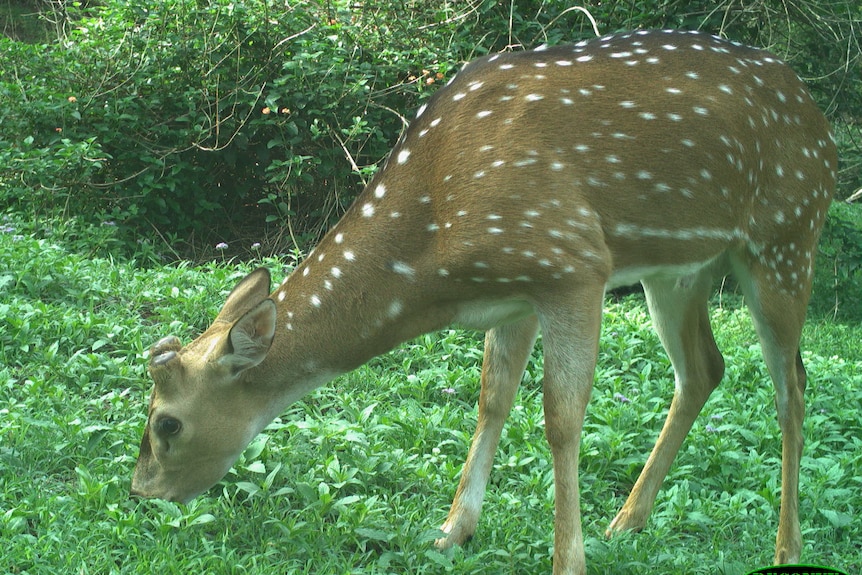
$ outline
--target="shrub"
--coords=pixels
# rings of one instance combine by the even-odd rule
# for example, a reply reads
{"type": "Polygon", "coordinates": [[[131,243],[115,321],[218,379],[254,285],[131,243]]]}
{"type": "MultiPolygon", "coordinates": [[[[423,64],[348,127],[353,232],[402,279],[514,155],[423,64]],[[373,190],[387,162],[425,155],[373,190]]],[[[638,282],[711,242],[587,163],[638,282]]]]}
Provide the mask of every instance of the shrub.
{"type": "Polygon", "coordinates": [[[812,312],[820,314],[829,314],[835,319],[858,321],[862,318],[862,300],[858,297],[862,292],[862,211],[858,205],[852,205],[842,202],[834,202],[831,208],[823,232],[821,240],[817,275],[815,279],[815,291],[812,301],[812,312]]]}
{"type": "MultiPolygon", "coordinates": [[[[247,244],[286,236],[289,247],[305,247],[343,211],[397,139],[406,115],[453,75],[461,62],[488,52],[582,39],[593,35],[590,20],[564,0],[444,3],[427,0],[366,0],[359,7],[345,0],[285,4],[272,2],[155,0],[127,3],[106,0],[98,3],[44,3],[51,12],[53,41],[35,33],[28,35],[36,44],[1,37],[0,117],[5,128],[0,136],[0,209],[12,208],[38,216],[50,212],[121,223],[129,242],[155,229],[172,243],[178,238],[210,244],[244,238],[247,244]]],[[[825,4],[808,0],[788,4],[775,0],[717,5],[706,0],[686,3],[649,0],[638,2],[603,2],[591,9],[603,32],[621,29],[667,27],[700,28],[773,49],[811,82],[816,97],[846,135],[862,114],[858,40],[852,32],[862,18],[862,8],[848,1],[825,4]]],[[[850,151],[860,145],[843,136],[842,196],[860,185],[850,151]]]]}

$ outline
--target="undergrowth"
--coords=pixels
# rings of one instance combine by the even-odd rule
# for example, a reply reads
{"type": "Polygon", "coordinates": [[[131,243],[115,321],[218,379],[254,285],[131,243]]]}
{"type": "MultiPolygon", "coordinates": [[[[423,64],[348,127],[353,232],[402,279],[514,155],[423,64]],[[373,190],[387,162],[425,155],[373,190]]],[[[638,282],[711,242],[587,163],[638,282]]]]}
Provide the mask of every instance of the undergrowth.
{"type": "MultiPolygon", "coordinates": [[[[279,280],[288,268],[274,259],[246,264],[148,266],[112,259],[96,246],[88,250],[78,234],[45,224],[37,228],[7,217],[0,239],[0,486],[0,564],[8,573],[351,573],[549,573],[552,557],[553,480],[541,406],[541,342],[535,350],[502,438],[476,536],[463,547],[440,553],[432,545],[450,504],[475,423],[481,346],[479,334],[454,330],[430,334],[407,343],[293,405],[250,445],[223,482],[187,506],[128,498],[129,480],[145,418],[149,384],[145,371],[147,346],[170,332],[188,341],[209,324],[232,286],[252,265],[267,264],[279,280]]],[[[778,515],[780,441],[771,388],[749,318],[735,295],[724,293],[711,312],[718,342],[727,359],[727,375],[696,422],[671,470],[645,531],[606,540],[602,533],[626,497],[660,429],[672,392],[672,373],[638,295],[607,304],[596,383],[582,440],[582,506],[589,573],[739,574],[770,562],[778,515]]],[[[809,371],[800,508],[806,562],[830,565],[851,573],[862,570],[862,527],[856,519],[862,506],[862,361],[859,324],[814,317],[805,329],[803,358],[809,371]]]]}

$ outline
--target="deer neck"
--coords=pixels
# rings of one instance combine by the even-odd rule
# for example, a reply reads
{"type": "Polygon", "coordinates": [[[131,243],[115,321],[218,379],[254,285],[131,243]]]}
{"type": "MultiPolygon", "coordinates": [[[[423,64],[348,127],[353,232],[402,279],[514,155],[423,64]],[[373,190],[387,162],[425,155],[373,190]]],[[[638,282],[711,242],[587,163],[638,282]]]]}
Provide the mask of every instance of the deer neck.
{"type": "Polygon", "coordinates": [[[340,222],[270,296],[277,305],[277,331],[270,357],[261,368],[272,370],[275,379],[294,378],[289,383],[292,387],[299,377],[315,387],[358,366],[409,339],[449,324],[455,315],[455,306],[447,304],[434,277],[424,273],[434,248],[430,245],[417,245],[406,232],[425,217],[420,210],[407,211],[394,204],[378,214],[364,198],[375,193],[373,184],[360,197],[340,222]]]}

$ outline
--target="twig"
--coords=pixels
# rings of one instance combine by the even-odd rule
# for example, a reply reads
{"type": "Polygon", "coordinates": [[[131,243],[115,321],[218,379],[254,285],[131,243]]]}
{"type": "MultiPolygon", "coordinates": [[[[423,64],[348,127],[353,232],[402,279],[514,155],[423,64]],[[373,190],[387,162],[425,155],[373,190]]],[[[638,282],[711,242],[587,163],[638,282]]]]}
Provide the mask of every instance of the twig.
{"type": "Polygon", "coordinates": [[[331,134],[338,142],[353,171],[358,174],[364,187],[368,183],[362,175],[360,168],[355,161],[351,153],[342,139],[335,129],[330,128],[331,134]]]}
{"type": "MultiPolygon", "coordinates": [[[[255,98],[255,104],[250,107],[248,112],[245,117],[239,121],[239,126],[235,128],[227,142],[221,145],[217,144],[212,147],[205,146],[195,141],[192,145],[197,148],[204,151],[219,151],[228,147],[239,134],[242,129],[248,122],[252,115],[255,111],[257,102],[259,101],[266,86],[266,83],[262,83],[255,98]]],[[[216,132],[216,140],[218,140],[218,136],[220,132],[220,127],[224,122],[233,117],[233,113],[221,120],[217,119],[214,127],[216,132]]],[[[218,114],[218,102],[216,102],[216,109],[218,114]]]]}
{"type": "Polygon", "coordinates": [[[571,11],[578,11],[584,13],[590,22],[592,26],[594,33],[597,37],[601,36],[597,23],[595,19],[591,13],[587,8],[580,6],[573,6],[564,10],[558,15],[553,19],[552,19],[546,27],[550,27],[552,25],[560,18],[567,13],[571,11]]]}
{"type": "Polygon", "coordinates": [[[147,223],[148,222],[170,252],[173,254],[177,261],[184,259],[180,255],[171,245],[161,232],[152,222],[147,219],[147,223]]]}
{"type": "Polygon", "coordinates": [[[452,23],[465,19],[470,15],[477,12],[482,3],[481,1],[476,1],[471,4],[466,12],[451,17],[440,22],[436,22],[418,27],[416,31],[421,31],[439,26],[443,26],[452,23]]]}
{"type": "Polygon", "coordinates": [[[283,44],[301,36],[309,32],[318,25],[314,23],[304,30],[300,32],[293,35],[287,37],[278,42],[273,48],[274,51],[279,48],[283,44]]]}

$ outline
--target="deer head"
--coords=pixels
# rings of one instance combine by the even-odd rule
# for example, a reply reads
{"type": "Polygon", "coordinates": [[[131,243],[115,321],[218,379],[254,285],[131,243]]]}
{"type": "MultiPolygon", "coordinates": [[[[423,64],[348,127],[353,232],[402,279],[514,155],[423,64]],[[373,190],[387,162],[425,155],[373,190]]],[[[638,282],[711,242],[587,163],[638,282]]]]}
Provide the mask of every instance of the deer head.
{"type": "Polygon", "coordinates": [[[183,349],[178,337],[169,336],[156,343],[150,351],[149,370],[154,382],[148,418],[132,483],[132,493],[144,496],[153,495],[185,503],[210,487],[226,473],[245,447],[269,422],[263,420],[270,411],[271,392],[267,383],[256,379],[254,368],[262,362],[272,346],[276,325],[275,303],[268,298],[270,277],[266,270],[258,270],[235,287],[212,326],[192,344],[183,349]]]}

